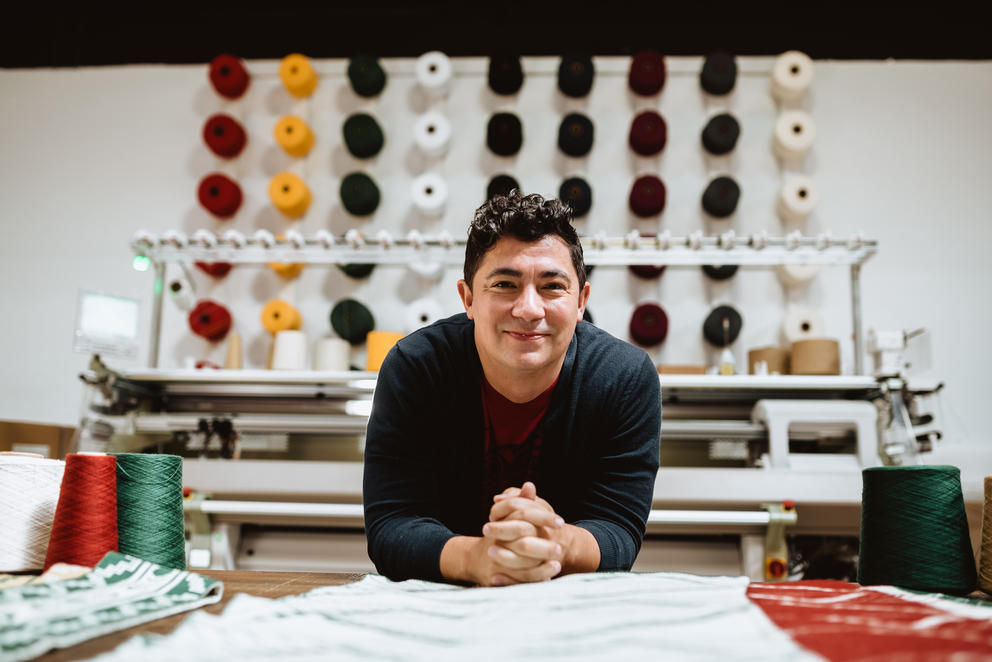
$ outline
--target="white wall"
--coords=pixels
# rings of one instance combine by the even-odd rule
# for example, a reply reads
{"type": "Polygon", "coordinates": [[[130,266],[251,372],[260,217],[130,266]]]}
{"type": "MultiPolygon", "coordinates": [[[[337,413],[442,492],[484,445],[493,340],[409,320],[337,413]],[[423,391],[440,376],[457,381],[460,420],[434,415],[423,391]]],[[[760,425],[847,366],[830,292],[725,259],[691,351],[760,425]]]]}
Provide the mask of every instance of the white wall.
{"type": "MultiPolygon", "coordinates": [[[[6,319],[0,329],[0,418],[75,425],[82,393],[76,376],[89,359],[71,350],[77,291],[84,288],[142,299],[146,335],[151,297],[151,275],[133,272],[128,241],[135,228],[224,228],[196,207],[195,186],[214,163],[198,138],[205,117],[222,106],[207,86],[205,66],[136,66],[81,69],[0,71],[0,297],[6,319]]],[[[988,392],[984,379],[992,367],[985,337],[992,324],[986,289],[992,281],[988,191],[992,173],[992,133],[986,120],[992,99],[992,62],[817,62],[815,88],[806,103],[817,123],[817,144],[804,169],[817,179],[822,202],[807,230],[828,229],[840,237],[862,228],[882,246],[863,271],[864,328],[930,328],[934,341],[935,375],[947,382],[944,401],[949,440],[990,446],[983,412],[988,392]]],[[[672,129],[669,147],[656,165],[668,182],[672,198],[661,224],[677,233],[691,226],[707,172],[695,146],[705,107],[687,105],[699,59],[671,60],[673,74],[659,101],[672,129]]],[[[552,194],[565,170],[594,173],[598,164],[623,159],[619,184],[597,188],[593,215],[580,229],[618,232],[634,224],[624,206],[631,172],[649,168],[624,156],[623,133],[638,101],[608,95],[613,80],[597,84],[600,96],[587,101],[598,131],[596,151],[620,144],[615,155],[582,163],[562,164],[524,187],[552,194]]],[[[308,274],[288,290],[265,271],[208,291],[231,297],[236,286],[251,294],[250,319],[269,296],[316,292],[308,331],[315,337],[329,330],[326,318],[331,302],[344,294],[399,303],[413,297],[400,289],[404,271],[379,269],[373,281],[358,285],[330,272],[308,274]]],[[[248,196],[237,228],[280,227],[265,199],[265,180],[286,165],[271,145],[272,118],[301,108],[278,96],[278,81],[270,76],[253,83],[254,114],[245,115],[253,141],[238,171],[248,196]]],[[[766,212],[778,179],[764,150],[775,107],[764,95],[766,81],[745,76],[731,104],[745,118],[742,146],[757,145],[761,156],[752,169],[744,155],[734,166],[750,208],[766,212]]],[[[594,273],[592,309],[600,324],[623,337],[631,301],[658,295],[666,306],[678,304],[680,274],[651,286],[631,285],[625,273],[594,273]]],[[[478,135],[460,143],[461,155],[449,154],[449,176],[458,180],[450,213],[435,225],[462,234],[467,213],[478,203],[488,170],[482,139],[478,135]],[[461,158],[475,169],[456,172],[461,158]]],[[[315,209],[299,226],[307,233],[323,226],[342,231],[334,177],[352,168],[339,143],[303,168],[333,173],[323,184],[314,185],[315,209]]],[[[389,132],[390,116],[405,113],[385,97],[369,106],[351,100],[339,90],[313,102],[315,129],[340,143],[339,127],[347,111],[373,107],[389,132]]],[[[654,356],[660,361],[705,360],[698,339],[700,318],[673,316],[672,337],[654,356]]],[[[847,335],[846,276],[816,283],[807,300],[825,310],[832,335],[847,335]]],[[[222,357],[223,351],[186,337],[181,318],[168,305],[162,365],[178,365],[185,354],[222,357]]],[[[541,93],[521,100],[522,106],[546,109],[535,130],[526,115],[527,146],[541,144],[552,160],[557,119],[570,107],[541,93]]],[[[391,158],[404,165],[392,181],[388,172],[377,178],[388,191],[403,190],[416,165],[409,162],[409,137],[392,132],[378,167],[391,158]]],[[[765,283],[752,289],[744,278],[731,285],[704,289],[711,302],[751,296],[757,305],[773,289],[776,312],[785,302],[784,294],[765,283]]],[[[735,349],[741,362],[749,345],[773,342],[779,318],[759,308],[746,321],[747,335],[735,349]]],[[[390,202],[364,229],[384,227],[387,216],[403,232],[410,223],[404,202],[390,202]]],[[[416,111],[422,108],[401,72],[391,77],[387,91],[416,111]]],[[[376,304],[382,327],[401,325],[402,307],[376,304]]],[[[453,311],[457,309],[452,279],[429,291],[453,311]]],[[[263,353],[263,340],[246,325],[249,362],[263,353]]],[[[741,214],[734,227],[745,233],[757,228],[741,214]]],[[[743,60],[743,69],[767,67],[767,60],[743,60]]],[[[517,172],[532,166],[525,160],[504,164],[517,172]]],[[[757,226],[780,231],[772,214],[757,226]]],[[[489,113],[491,101],[480,97],[475,111],[489,113]]],[[[124,368],[145,364],[146,343],[140,362],[112,364],[124,368]]],[[[448,109],[456,123],[464,109],[454,104],[448,109]]],[[[327,70],[340,73],[339,63],[328,63],[327,70]]],[[[252,64],[272,72],[274,63],[252,64]]],[[[549,76],[540,85],[554,89],[549,76]]]]}
{"type": "Polygon", "coordinates": [[[0,381],[0,418],[76,425],[82,393],[77,376],[89,359],[71,352],[78,289],[90,289],[143,299],[146,327],[151,285],[149,277],[133,272],[127,239],[135,226],[170,227],[183,212],[191,178],[183,166],[189,146],[175,138],[190,131],[181,113],[169,112],[170,99],[186,99],[191,81],[199,77],[195,68],[129,67],[80,69],[0,71],[0,113],[2,154],[0,161],[0,217],[4,239],[0,246],[0,301],[9,314],[0,331],[4,380],[0,381]]]}

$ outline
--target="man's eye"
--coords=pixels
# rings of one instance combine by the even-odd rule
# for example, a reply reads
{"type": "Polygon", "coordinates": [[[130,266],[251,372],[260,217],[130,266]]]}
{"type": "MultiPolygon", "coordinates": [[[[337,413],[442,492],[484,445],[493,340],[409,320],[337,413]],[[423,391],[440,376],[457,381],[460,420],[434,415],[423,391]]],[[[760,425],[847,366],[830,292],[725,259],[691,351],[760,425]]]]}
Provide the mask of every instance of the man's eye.
{"type": "Polygon", "coordinates": [[[510,288],[515,287],[513,283],[509,281],[498,281],[491,286],[497,288],[510,288]]]}
{"type": "Polygon", "coordinates": [[[557,289],[562,290],[566,289],[564,285],[560,283],[556,282],[552,282],[545,285],[546,290],[547,289],[557,289]]]}

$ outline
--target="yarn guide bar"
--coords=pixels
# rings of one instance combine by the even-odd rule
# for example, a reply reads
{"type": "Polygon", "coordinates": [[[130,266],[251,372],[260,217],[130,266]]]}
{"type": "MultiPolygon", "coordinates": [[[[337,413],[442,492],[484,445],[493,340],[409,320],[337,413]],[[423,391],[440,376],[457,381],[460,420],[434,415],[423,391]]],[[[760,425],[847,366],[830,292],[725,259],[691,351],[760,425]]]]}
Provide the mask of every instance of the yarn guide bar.
{"type": "MultiPolygon", "coordinates": [[[[298,237],[291,241],[281,239],[252,237],[235,241],[226,237],[190,242],[174,242],[169,233],[156,237],[145,231],[135,235],[131,243],[135,254],[160,262],[221,261],[243,263],[291,262],[317,264],[344,264],[358,262],[380,264],[407,264],[425,259],[455,266],[462,265],[464,241],[445,234],[393,237],[381,232],[375,238],[351,237],[298,237]]],[[[731,241],[726,236],[654,237],[584,237],[582,241],[586,264],[624,266],[634,263],[680,266],[696,266],[704,264],[771,266],[785,264],[860,265],[878,251],[877,241],[858,236],[845,243],[833,241],[823,237],[804,237],[794,234],[786,237],[752,237],[731,241]]]]}

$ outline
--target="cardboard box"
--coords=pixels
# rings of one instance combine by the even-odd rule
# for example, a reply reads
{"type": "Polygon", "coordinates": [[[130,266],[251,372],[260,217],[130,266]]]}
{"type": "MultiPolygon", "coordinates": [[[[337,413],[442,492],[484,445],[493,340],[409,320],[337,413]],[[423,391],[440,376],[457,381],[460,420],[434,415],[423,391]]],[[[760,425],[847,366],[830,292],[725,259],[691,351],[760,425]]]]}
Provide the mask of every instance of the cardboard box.
{"type": "Polygon", "coordinates": [[[76,428],[34,423],[13,421],[0,421],[0,451],[7,451],[35,453],[52,458],[64,458],[76,428]]]}
{"type": "Polygon", "coordinates": [[[707,367],[703,365],[666,365],[662,364],[657,366],[659,374],[706,374],[707,367]]]}

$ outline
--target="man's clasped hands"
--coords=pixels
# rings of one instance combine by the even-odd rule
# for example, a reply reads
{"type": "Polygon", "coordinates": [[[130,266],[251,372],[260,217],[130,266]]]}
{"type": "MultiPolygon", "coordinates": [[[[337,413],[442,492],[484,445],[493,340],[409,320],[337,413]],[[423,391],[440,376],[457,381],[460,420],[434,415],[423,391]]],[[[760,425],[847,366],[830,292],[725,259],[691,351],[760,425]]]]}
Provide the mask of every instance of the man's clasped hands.
{"type": "Polygon", "coordinates": [[[477,576],[481,585],[497,586],[549,580],[562,572],[569,545],[568,527],[547,501],[538,496],[535,484],[528,481],[521,488],[511,487],[495,496],[488,521],[482,528],[482,537],[474,553],[477,576]]]}

